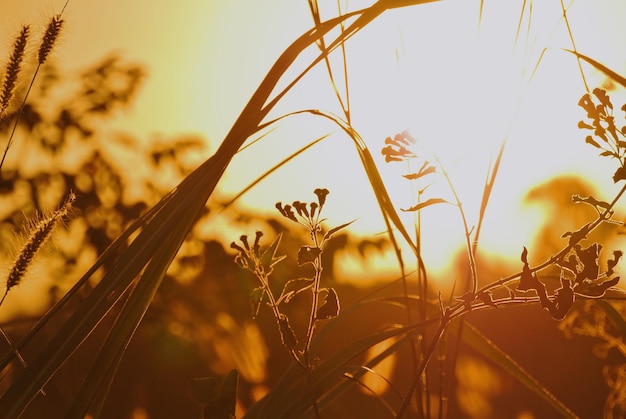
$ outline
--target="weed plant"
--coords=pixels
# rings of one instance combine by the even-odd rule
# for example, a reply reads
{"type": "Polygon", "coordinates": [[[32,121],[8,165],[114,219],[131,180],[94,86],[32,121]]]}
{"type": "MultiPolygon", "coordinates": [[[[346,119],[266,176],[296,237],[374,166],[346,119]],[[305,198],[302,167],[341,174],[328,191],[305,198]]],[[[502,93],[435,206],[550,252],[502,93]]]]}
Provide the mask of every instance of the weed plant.
{"type": "MultiPolygon", "coordinates": [[[[263,398],[246,407],[246,418],[320,418],[337,406],[355,385],[372,393],[371,398],[383,405],[388,417],[447,417],[450,390],[444,381],[444,372],[455,366],[456,356],[445,348],[448,336],[455,335],[491,359],[550,405],[557,416],[576,417],[574,412],[464,319],[471,313],[490,310],[493,314],[513,306],[533,306],[548,313],[569,334],[593,335],[601,340],[595,351],[599,356],[614,348],[624,354],[622,338],[626,333],[623,313],[607,301],[622,297],[617,270],[623,252],[616,250],[605,257],[603,244],[589,238],[601,225],[623,226],[616,216],[616,208],[626,190],[624,185],[609,202],[590,196],[573,195],[571,204],[593,208],[596,217],[562,235],[565,245],[541,263],[533,263],[533,249],[521,245],[519,267],[495,280],[480,277],[476,256],[481,228],[505,145],[484,187],[480,215],[475,229],[465,213],[452,180],[440,159],[415,152],[416,140],[407,131],[387,137],[381,151],[388,163],[417,159],[419,170],[404,175],[407,182],[427,182],[439,175],[449,186],[451,199],[438,196],[422,198],[406,211],[419,214],[423,209],[441,205],[455,205],[463,224],[469,274],[465,283],[459,281],[449,296],[432,288],[422,253],[419,221],[409,233],[387,191],[370,150],[352,124],[345,43],[386,11],[403,7],[415,7],[431,1],[409,0],[380,0],[367,7],[322,20],[316,0],[308,0],[314,26],[294,41],[275,62],[215,153],[149,208],[138,208],[135,220],[114,230],[114,239],[68,291],[15,343],[8,339],[11,349],[0,361],[0,369],[7,372],[16,358],[25,366],[13,377],[0,398],[0,411],[5,418],[26,417],[30,405],[46,397],[45,390],[66,363],[88,340],[103,321],[109,326],[77,390],[73,393],[65,412],[67,417],[101,416],[122,359],[158,292],[181,247],[187,243],[195,223],[206,214],[206,203],[235,154],[256,134],[296,114],[306,113],[333,122],[354,144],[378,204],[402,274],[400,294],[361,300],[349,306],[342,304],[339,288],[326,280],[323,267],[330,243],[350,222],[328,229],[321,214],[332,194],[332,187],[315,189],[316,201],[275,204],[282,219],[303,226],[310,240],[297,247],[297,265],[305,269],[303,276],[284,278],[279,288],[274,277],[285,256],[279,255],[280,233],[264,246],[264,232],[256,231],[253,241],[245,234],[231,244],[236,265],[252,273],[256,282],[250,296],[253,318],[266,309],[270,312],[282,345],[293,363],[263,398]],[[315,109],[304,109],[267,121],[268,114],[305,75],[316,65],[324,65],[342,112],[342,116],[315,109]],[[403,322],[381,327],[374,325],[363,335],[328,353],[323,352],[325,341],[358,310],[371,310],[383,302],[403,309],[403,322]],[[276,87],[299,54],[312,46],[320,51],[308,66],[276,93],[276,87]],[[404,378],[396,381],[376,371],[383,361],[409,353],[404,378]],[[366,378],[373,375],[383,378],[399,397],[392,401],[368,386],[366,378]],[[405,241],[416,258],[415,275],[410,275],[398,242],[405,241]],[[340,89],[329,57],[339,50],[345,85],[340,89]],[[300,305],[307,313],[304,324],[290,315],[289,305],[300,305]],[[35,342],[43,342],[28,359],[21,354],[35,342]],[[47,338],[45,332],[65,312],[60,326],[47,338]],[[585,301],[584,312],[574,309],[577,299],[585,301]],[[586,312],[593,320],[583,320],[586,312]]],[[[577,126],[589,132],[585,142],[616,166],[612,182],[623,185],[626,177],[626,126],[622,126],[626,105],[614,116],[614,106],[606,90],[596,88],[584,94],[579,103],[587,116],[577,126]]],[[[27,102],[33,82],[49,55],[62,28],[62,16],[53,16],[39,46],[36,68],[23,98],[12,108],[31,29],[23,26],[16,38],[4,72],[0,104],[0,121],[11,123],[4,156],[10,151],[19,125],[26,111],[33,113],[27,102]]],[[[221,382],[208,376],[194,380],[192,390],[206,419],[235,417],[239,373],[232,369],[221,382]]],[[[10,270],[3,299],[20,281],[55,224],[66,216],[72,204],[81,200],[81,190],[68,192],[57,209],[37,224],[10,270]]],[[[604,372],[611,389],[603,416],[616,418],[626,412],[624,366],[608,366],[604,372]]],[[[572,36],[572,54],[626,88],[625,78],[575,49],[572,36]]],[[[88,136],[88,128],[67,117],[64,122],[88,136]]],[[[85,112],[103,112],[112,105],[108,102],[89,107],[85,112]]],[[[61,132],[55,151],[64,144],[66,132],[61,132]]],[[[127,71],[131,77],[140,78],[138,71],[127,71]]],[[[563,5],[563,18],[568,25],[566,9],[563,5]]],[[[126,100],[114,95],[111,100],[126,100]]]]}

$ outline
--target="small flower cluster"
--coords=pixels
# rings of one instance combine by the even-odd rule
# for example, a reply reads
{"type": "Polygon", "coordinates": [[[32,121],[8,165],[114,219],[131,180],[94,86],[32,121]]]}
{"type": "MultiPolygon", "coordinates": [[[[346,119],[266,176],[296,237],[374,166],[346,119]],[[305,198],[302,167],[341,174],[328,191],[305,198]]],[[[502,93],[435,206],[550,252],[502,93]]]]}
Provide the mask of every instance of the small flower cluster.
{"type": "MultiPolygon", "coordinates": [[[[616,126],[613,114],[613,105],[605,90],[597,88],[593,90],[594,97],[599,103],[595,103],[591,95],[587,94],[583,95],[578,104],[581,107],[587,112],[588,122],[582,121],[578,122],[578,128],[592,130],[594,134],[586,136],[586,142],[602,151],[599,155],[616,158],[620,162],[620,166],[613,176],[614,183],[620,180],[626,180],[626,140],[626,125],[622,126],[619,130],[616,126]],[[592,137],[594,136],[601,141],[598,141],[592,137]]],[[[626,112],[626,104],[621,107],[622,111],[626,112]]]]}
{"type": "Polygon", "coordinates": [[[246,234],[239,237],[243,247],[232,241],[230,247],[238,251],[235,261],[241,268],[250,271],[256,275],[266,278],[270,275],[273,270],[273,266],[285,258],[285,256],[276,257],[276,252],[280,237],[269,246],[262,250],[259,244],[260,239],[264,234],[257,230],[254,244],[250,246],[246,234]]]}
{"type": "Polygon", "coordinates": [[[321,221],[319,217],[329,191],[324,188],[316,188],[313,193],[317,196],[317,202],[312,202],[308,204],[300,201],[295,201],[290,205],[283,205],[280,201],[275,205],[278,210],[283,216],[304,226],[314,232],[319,231],[321,221]]]}

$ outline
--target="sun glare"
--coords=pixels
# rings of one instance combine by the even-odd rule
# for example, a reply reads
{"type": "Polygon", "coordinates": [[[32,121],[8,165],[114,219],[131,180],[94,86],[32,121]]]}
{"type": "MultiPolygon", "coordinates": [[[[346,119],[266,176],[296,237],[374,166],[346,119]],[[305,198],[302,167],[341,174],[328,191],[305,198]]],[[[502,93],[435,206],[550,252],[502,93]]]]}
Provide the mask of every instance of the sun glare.
{"type": "MultiPolygon", "coordinates": [[[[576,124],[581,117],[577,102],[586,89],[575,57],[563,49],[573,49],[560,2],[485,2],[481,15],[480,2],[448,1],[391,11],[346,43],[347,90],[344,75],[344,60],[339,49],[331,57],[334,81],[345,106],[349,104],[351,125],[361,136],[376,161],[389,193],[398,209],[406,209],[427,198],[442,198],[451,203],[424,208],[419,217],[424,256],[430,270],[441,273],[450,272],[457,253],[464,251],[465,239],[461,214],[456,204],[455,192],[462,206],[469,231],[476,229],[485,183],[494,169],[501,147],[503,153],[480,235],[481,251],[508,260],[518,260],[521,247],[531,244],[547,216],[540,207],[524,206],[524,196],[531,187],[561,174],[585,174],[590,180],[607,174],[598,173],[576,124]],[[406,131],[418,142],[413,146],[417,159],[410,163],[385,163],[381,151],[385,138],[406,131]],[[413,182],[402,178],[425,162],[435,166],[439,174],[413,182]]],[[[356,220],[351,231],[361,235],[384,234],[385,225],[353,143],[334,123],[308,114],[281,119],[262,140],[237,155],[221,186],[225,193],[237,194],[264,172],[326,134],[332,134],[273,173],[240,200],[245,206],[272,211],[275,202],[302,199],[317,186],[331,189],[329,224],[356,220]],[[255,166],[255,175],[245,168],[255,166]]],[[[305,109],[319,109],[346,118],[330,83],[325,65],[321,62],[277,106],[274,116],[305,109]]],[[[579,2],[566,6],[573,37],[588,50],[616,49],[615,40],[603,40],[587,23],[604,24],[613,20],[598,10],[609,7],[579,2]]],[[[267,39],[290,33],[292,39],[312,24],[309,14],[294,11],[288,27],[279,26],[267,39]]],[[[267,53],[255,49],[264,43],[257,40],[244,62],[255,56],[272,57],[261,67],[266,68],[288,43],[270,42],[273,50],[267,53]]],[[[238,95],[227,94],[229,102],[220,102],[219,115],[225,106],[239,109],[251,94],[248,87],[238,95]]],[[[261,79],[264,70],[256,68],[260,73],[253,76],[237,72],[238,85],[251,87],[261,79]]],[[[587,84],[598,85],[605,79],[588,67],[584,67],[587,84]]],[[[285,79],[296,75],[317,52],[313,47],[285,79]]],[[[409,232],[418,220],[416,213],[399,211],[409,232]]],[[[361,279],[363,268],[347,259],[342,265],[361,279]]],[[[395,265],[392,254],[380,256],[376,264],[384,268],[395,265]]],[[[229,89],[233,75],[214,78],[225,82],[212,87],[229,89]]],[[[338,12],[322,5],[322,15],[328,18],[338,12]]],[[[231,41],[235,52],[240,39],[231,41]]],[[[214,132],[226,133],[227,123],[223,127],[214,132]]],[[[254,25],[254,20],[241,23],[254,25]]]]}
{"type": "MultiPolygon", "coordinates": [[[[481,234],[482,250],[509,259],[518,258],[521,247],[529,243],[545,216],[539,208],[522,207],[523,196],[532,186],[563,171],[575,171],[580,168],[563,152],[562,137],[573,135],[581,144],[567,148],[569,154],[587,151],[575,128],[578,118],[576,101],[585,90],[575,59],[558,48],[571,48],[559,3],[529,7],[523,2],[486,4],[480,16],[478,2],[448,1],[390,12],[346,43],[346,59],[351,123],[364,140],[376,160],[390,194],[399,209],[415,205],[419,189],[425,189],[420,198],[439,197],[456,204],[449,182],[460,200],[470,230],[476,228],[485,181],[493,169],[500,147],[507,142],[481,234]],[[407,130],[416,139],[417,163],[386,164],[380,152],[386,138],[407,130]],[[420,159],[437,167],[439,175],[420,183],[407,181],[400,175],[419,169],[420,159]]],[[[267,138],[237,156],[221,188],[235,194],[256,178],[244,175],[246,166],[266,170],[327,133],[333,134],[286,165],[241,199],[251,207],[272,209],[275,201],[303,199],[302,194],[317,187],[329,187],[335,201],[330,220],[338,223],[356,219],[352,231],[364,235],[384,232],[384,223],[353,144],[333,123],[308,115],[284,119],[267,138]]],[[[420,226],[428,268],[444,272],[464,245],[463,225],[457,205],[439,204],[421,211],[420,226]]],[[[343,116],[323,65],[319,64],[279,106],[277,114],[304,109],[319,109],[343,116]]],[[[338,49],[331,57],[336,85],[344,103],[348,103],[343,75],[343,59],[338,49]]],[[[417,214],[400,212],[409,231],[413,231],[417,214]]],[[[305,13],[301,27],[311,26],[305,13]]],[[[581,24],[572,30],[583,37],[581,24]]],[[[581,11],[572,10],[573,20],[581,11]]]]}

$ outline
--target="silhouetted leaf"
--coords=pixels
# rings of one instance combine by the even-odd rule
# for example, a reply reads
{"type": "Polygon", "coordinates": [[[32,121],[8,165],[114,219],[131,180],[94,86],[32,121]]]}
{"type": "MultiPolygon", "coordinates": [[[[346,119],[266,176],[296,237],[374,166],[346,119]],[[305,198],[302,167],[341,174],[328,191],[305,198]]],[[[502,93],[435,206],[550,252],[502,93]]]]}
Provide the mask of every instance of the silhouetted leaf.
{"type": "Polygon", "coordinates": [[[571,50],[565,49],[567,51],[586,61],[594,67],[604,73],[612,79],[626,88],[626,78],[625,78],[602,64],[591,58],[587,56],[571,50]]]}
{"type": "Polygon", "coordinates": [[[428,174],[435,173],[436,171],[436,167],[432,166],[431,167],[429,162],[424,162],[420,169],[419,169],[417,173],[413,173],[405,175],[402,176],[406,178],[406,179],[413,180],[420,178],[428,174]]]}
{"type": "Polygon", "coordinates": [[[608,276],[612,276],[614,272],[614,268],[617,264],[623,255],[623,252],[620,250],[615,250],[617,251],[613,251],[613,259],[611,259],[607,261],[607,265],[608,269],[606,275],[608,276]]]}
{"type": "Polygon", "coordinates": [[[477,298],[481,300],[485,305],[496,307],[496,305],[493,301],[492,296],[490,292],[482,292],[477,295],[477,298]]]}
{"type": "Polygon", "coordinates": [[[279,329],[282,343],[289,349],[295,349],[297,346],[297,338],[294,331],[290,325],[288,317],[284,314],[280,313],[278,320],[279,325],[279,329]]]}
{"type": "Polygon", "coordinates": [[[616,171],[613,176],[613,180],[615,184],[621,180],[626,180],[626,167],[622,166],[620,166],[616,171]]]}
{"type": "Polygon", "coordinates": [[[535,274],[536,273],[531,272],[527,259],[528,252],[525,246],[521,255],[521,260],[523,264],[522,272],[520,277],[520,281],[516,289],[520,291],[538,290],[543,288],[543,284],[539,281],[535,274]]]}
{"type": "Polygon", "coordinates": [[[282,236],[280,233],[273,242],[264,250],[259,259],[260,265],[264,267],[267,274],[271,273],[273,269],[273,266],[285,258],[287,256],[282,256],[276,257],[275,255],[282,236]]]}
{"type": "Polygon", "coordinates": [[[258,314],[263,298],[265,295],[265,291],[262,287],[257,287],[251,292],[250,296],[250,300],[252,312],[252,317],[255,318],[258,314]]]}
{"type": "Polygon", "coordinates": [[[307,263],[313,263],[316,259],[321,253],[321,249],[319,247],[303,246],[299,249],[297,258],[297,262],[300,266],[307,263]]]}
{"type": "Polygon", "coordinates": [[[576,283],[581,282],[587,279],[594,281],[599,277],[599,270],[598,259],[602,246],[597,243],[594,243],[588,247],[583,249],[580,245],[576,245],[574,249],[583,267],[576,277],[576,283]]]}
{"type": "Polygon", "coordinates": [[[600,201],[591,196],[583,198],[576,194],[572,196],[572,201],[575,203],[585,203],[595,207],[596,208],[601,208],[607,210],[611,208],[610,204],[604,201],[600,201]]]}
{"type": "Polygon", "coordinates": [[[589,233],[589,229],[592,223],[590,222],[585,225],[578,230],[574,232],[569,231],[562,234],[561,238],[569,237],[569,245],[573,246],[573,245],[586,238],[588,233],[589,233]]]}
{"type": "Polygon", "coordinates": [[[429,206],[442,203],[450,203],[444,199],[440,198],[431,198],[412,207],[408,209],[402,209],[402,211],[409,212],[413,211],[417,211],[429,206]]]}
{"type": "Polygon", "coordinates": [[[621,277],[616,277],[598,284],[597,282],[585,281],[579,283],[574,286],[574,291],[576,294],[590,298],[599,298],[603,296],[608,289],[618,284],[621,277]]]}
{"type": "Polygon", "coordinates": [[[320,290],[320,294],[323,302],[319,307],[316,314],[316,320],[320,320],[329,319],[336,317],[339,313],[339,309],[340,309],[338,297],[334,288],[328,288],[320,290]]]}
{"type": "Polygon", "coordinates": [[[354,222],[356,220],[353,220],[349,222],[333,228],[326,232],[324,236],[323,241],[325,241],[331,238],[333,234],[348,226],[354,222]]]}
{"type": "Polygon", "coordinates": [[[561,279],[562,286],[555,291],[555,295],[553,299],[550,307],[546,307],[551,315],[556,320],[563,320],[571,308],[574,302],[574,291],[569,280],[565,279],[561,279]]]}
{"type": "Polygon", "coordinates": [[[289,303],[294,296],[303,291],[312,287],[315,281],[311,278],[299,278],[297,279],[289,280],[283,288],[281,295],[276,303],[284,302],[289,303]]]}

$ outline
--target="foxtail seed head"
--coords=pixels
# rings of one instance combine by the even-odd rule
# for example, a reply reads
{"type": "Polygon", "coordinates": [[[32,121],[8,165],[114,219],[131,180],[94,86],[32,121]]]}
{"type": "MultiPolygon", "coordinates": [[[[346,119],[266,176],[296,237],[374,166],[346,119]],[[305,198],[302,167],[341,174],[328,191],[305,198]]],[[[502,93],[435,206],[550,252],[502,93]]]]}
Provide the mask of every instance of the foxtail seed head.
{"type": "Polygon", "coordinates": [[[48,216],[37,222],[29,235],[26,243],[15,261],[7,279],[6,285],[5,296],[10,289],[19,284],[37,253],[42,247],[48,239],[59,220],[66,216],[76,197],[72,191],[63,205],[48,216]]]}
{"type": "Polygon", "coordinates": [[[2,86],[2,90],[0,94],[0,119],[2,119],[9,105],[14,93],[22,63],[23,61],[29,33],[29,25],[24,25],[14,42],[12,51],[6,69],[2,86]]]}
{"type": "Polygon", "coordinates": [[[47,28],[41,43],[38,54],[38,62],[40,66],[45,62],[57,39],[62,27],[64,22],[60,15],[56,15],[52,17],[52,18],[47,28]]]}

